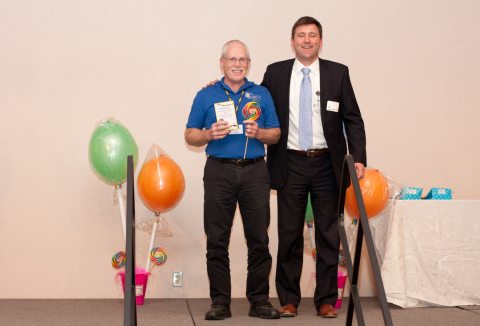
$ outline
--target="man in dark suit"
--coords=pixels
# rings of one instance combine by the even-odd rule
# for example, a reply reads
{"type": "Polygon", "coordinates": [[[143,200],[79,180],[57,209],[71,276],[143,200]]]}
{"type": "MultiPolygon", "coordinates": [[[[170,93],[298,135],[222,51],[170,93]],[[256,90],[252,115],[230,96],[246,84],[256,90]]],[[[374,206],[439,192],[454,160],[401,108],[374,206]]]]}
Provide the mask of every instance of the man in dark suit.
{"type": "Polygon", "coordinates": [[[309,192],[314,213],[315,239],[317,253],[316,266],[316,288],[314,294],[314,301],[319,317],[334,318],[337,314],[333,306],[337,299],[337,271],[339,248],[339,237],[337,217],[339,194],[339,184],[343,159],[347,151],[354,156],[357,176],[363,178],[366,164],[366,140],[363,122],[350,80],[348,68],[341,64],[319,58],[319,53],[322,47],[322,28],[319,22],[311,17],[302,17],[292,26],[291,45],[295,53],[295,59],[278,62],[267,66],[262,85],[267,87],[273,98],[282,131],[279,143],[268,146],[267,160],[271,181],[271,188],[277,190],[278,210],[278,227],[279,243],[277,260],[276,281],[277,292],[282,306],[280,312],[282,317],[295,317],[301,299],[300,282],[303,260],[303,232],[306,207],[309,192]]]}

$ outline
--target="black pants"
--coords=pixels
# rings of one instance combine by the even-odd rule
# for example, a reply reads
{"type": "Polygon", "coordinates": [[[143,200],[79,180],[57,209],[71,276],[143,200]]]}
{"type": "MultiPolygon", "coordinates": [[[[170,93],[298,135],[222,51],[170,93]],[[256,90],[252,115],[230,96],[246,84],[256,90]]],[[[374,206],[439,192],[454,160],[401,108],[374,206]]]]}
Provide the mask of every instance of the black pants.
{"type": "Polygon", "coordinates": [[[269,241],[267,232],[270,222],[269,193],[269,177],[265,161],[262,160],[242,167],[207,159],[204,171],[204,226],[207,237],[207,268],[210,285],[210,296],[213,303],[230,304],[231,300],[231,285],[228,249],[232,225],[237,203],[238,202],[243,223],[244,232],[248,249],[248,268],[246,296],[251,303],[268,299],[269,289],[269,277],[272,261],[268,246],[269,241]]]}
{"type": "Polygon", "coordinates": [[[316,270],[316,287],[314,295],[314,302],[316,307],[326,303],[334,305],[337,298],[337,275],[339,240],[337,217],[339,189],[336,181],[333,166],[329,154],[314,158],[307,157],[292,153],[288,153],[288,177],[285,187],[277,193],[278,205],[278,231],[279,241],[276,276],[276,287],[281,305],[290,304],[299,305],[301,298],[300,282],[303,260],[303,249],[304,243],[303,234],[306,208],[309,191],[311,196],[311,201],[314,215],[315,235],[315,242],[317,251],[316,270]]]}

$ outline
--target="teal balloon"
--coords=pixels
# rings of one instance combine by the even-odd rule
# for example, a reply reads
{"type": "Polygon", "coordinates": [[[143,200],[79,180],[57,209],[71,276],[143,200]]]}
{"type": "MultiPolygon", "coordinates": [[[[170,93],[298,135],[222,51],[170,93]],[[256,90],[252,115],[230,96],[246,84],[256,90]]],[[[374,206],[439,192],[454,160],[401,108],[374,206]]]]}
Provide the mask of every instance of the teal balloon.
{"type": "Polygon", "coordinates": [[[128,130],[121,124],[112,120],[105,120],[98,125],[92,134],[89,145],[89,156],[90,164],[93,170],[100,179],[108,184],[119,185],[126,181],[127,174],[127,156],[132,155],[135,169],[138,159],[138,148],[134,139],[128,130]]]}
{"type": "Polygon", "coordinates": [[[313,210],[312,208],[310,194],[308,196],[308,201],[305,216],[305,221],[308,223],[313,222],[313,210]]]}

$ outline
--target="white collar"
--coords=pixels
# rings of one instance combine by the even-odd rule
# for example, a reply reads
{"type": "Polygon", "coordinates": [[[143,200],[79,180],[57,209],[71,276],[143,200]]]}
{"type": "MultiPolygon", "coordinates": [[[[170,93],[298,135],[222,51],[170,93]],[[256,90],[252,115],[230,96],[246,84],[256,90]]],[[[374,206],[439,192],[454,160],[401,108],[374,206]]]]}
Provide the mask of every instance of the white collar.
{"type": "Polygon", "coordinates": [[[319,64],[319,60],[315,60],[310,66],[305,66],[297,59],[295,59],[293,67],[293,70],[297,75],[302,74],[302,69],[305,67],[310,69],[310,74],[316,76],[318,76],[320,69],[319,64]]]}

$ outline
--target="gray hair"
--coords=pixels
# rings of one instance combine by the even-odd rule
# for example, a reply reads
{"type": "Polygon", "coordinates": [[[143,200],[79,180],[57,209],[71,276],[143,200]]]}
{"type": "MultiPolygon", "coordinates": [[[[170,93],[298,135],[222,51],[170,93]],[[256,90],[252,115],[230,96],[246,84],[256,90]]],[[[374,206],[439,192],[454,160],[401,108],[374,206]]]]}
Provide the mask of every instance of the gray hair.
{"type": "Polygon", "coordinates": [[[235,40],[231,40],[227,42],[226,42],[222,48],[221,57],[224,58],[228,49],[229,46],[233,43],[238,43],[242,45],[245,49],[246,50],[247,58],[250,58],[250,56],[248,48],[242,41],[234,39],[235,40]]]}

